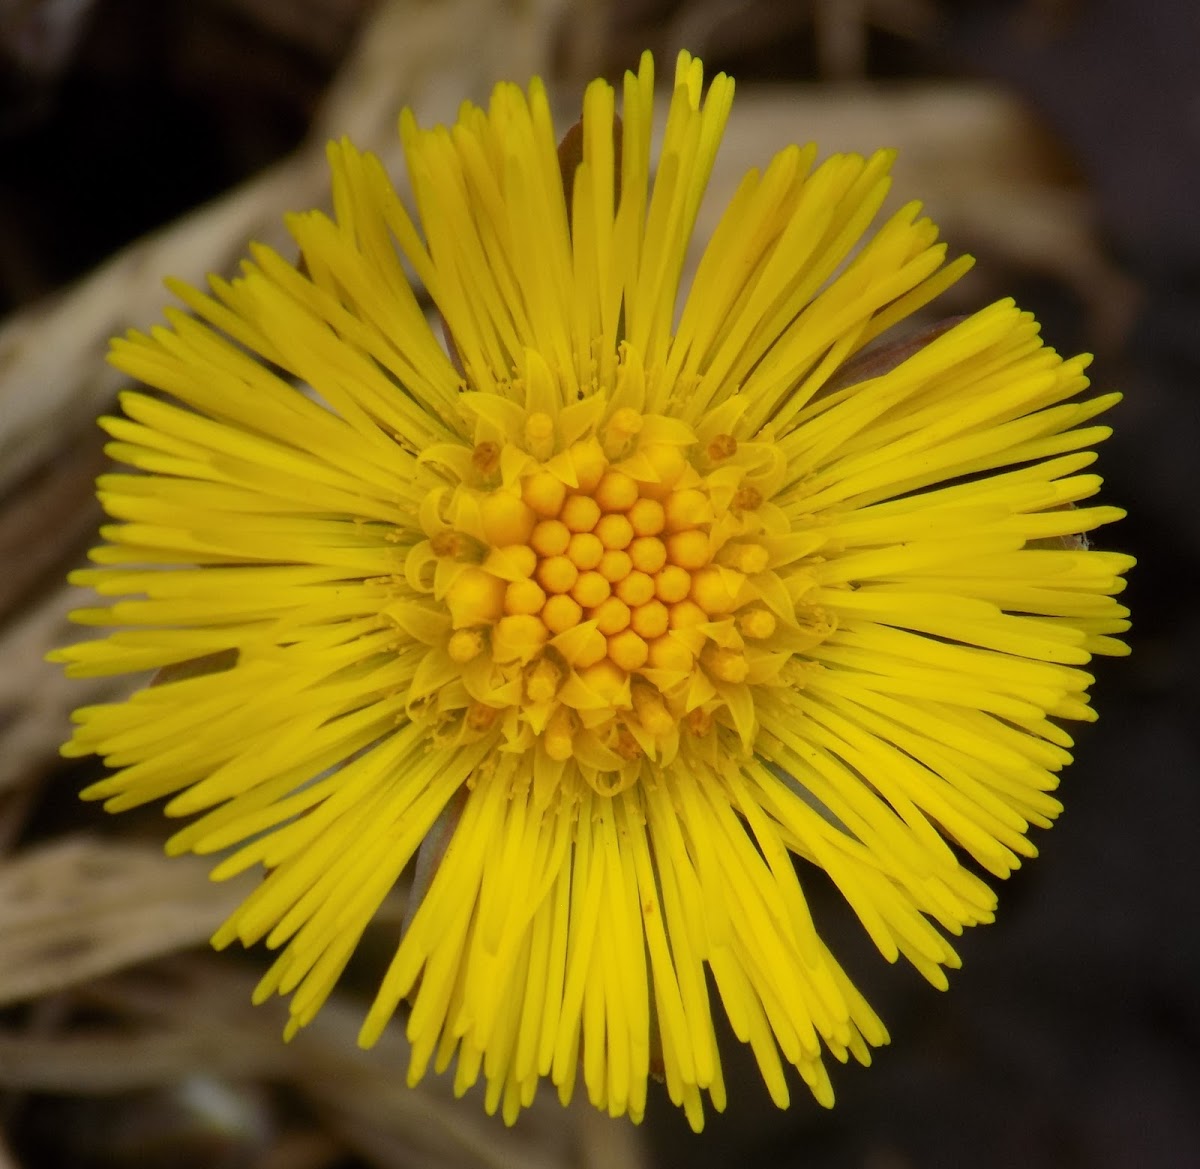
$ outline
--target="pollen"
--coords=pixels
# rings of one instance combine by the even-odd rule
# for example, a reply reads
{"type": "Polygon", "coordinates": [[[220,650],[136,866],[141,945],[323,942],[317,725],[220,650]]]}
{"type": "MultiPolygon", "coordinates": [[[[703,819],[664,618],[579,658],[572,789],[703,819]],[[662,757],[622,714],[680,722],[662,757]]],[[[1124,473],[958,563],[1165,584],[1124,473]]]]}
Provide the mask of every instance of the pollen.
{"type": "Polygon", "coordinates": [[[473,702],[468,709],[465,717],[465,721],[470,730],[481,731],[488,729],[495,721],[499,712],[493,707],[477,702],[473,702]]]}
{"type": "Polygon", "coordinates": [[[729,458],[736,453],[738,445],[735,437],[727,433],[717,434],[707,445],[706,452],[709,459],[714,462],[719,462],[729,458]]]}
{"type": "Polygon", "coordinates": [[[525,686],[525,696],[532,703],[546,703],[554,698],[561,680],[561,671],[555,663],[544,657],[527,671],[525,686]]]}
{"type": "Polygon", "coordinates": [[[471,458],[472,467],[479,476],[486,478],[493,476],[499,468],[499,464],[501,448],[499,444],[491,440],[481,442],[474,447],[471,458]]]}
{"type": "Polygon", "coordinates": [[[746,678],[749,668],[745,657],[733,650],[709,645],[701,656],[702,664],[711,676],[725,682],[742,682],[746,678]]]}
{"type": "Polygon", "coordinates": [[[459,629],[450,635],[447,648],[450,657],[455,663],[464,664],[471,661],[481,653],[484,647],[483,636],[476,630],[459,629]]]}
{"type": "Polygon", "coordinates": [[[654,736],[663,737],[670,735],[675,730],[675,720],[663,699],[655,690],[643,683],[633,687],[632,696],[634,711],[643,728],[654,736]]]}
{"type": "Polygon", "coordinates": [[[461,556],[468,546],[469,542],[463,534],[451,531],[443,531],[434,535],[430,541],[431,548],[436,556],[452,559],[456,559],[461,556]]]}
{"type": "Polygon", "coordinates": [[[746,637],[757,640],[761,640],[771,637],[777,628],[777,620],[769,610],[757,608],[747,611],[740,615],[737,623],[739,631],[746,637]]]}
{"type": "Polygon", "coordinates": [[[571,757],[574,747],[574,720],[570,710],[565,707],[559,707],[549,720],[542,738],[542,745],[548,757],[557,762],[563,762],[571,757]]]}

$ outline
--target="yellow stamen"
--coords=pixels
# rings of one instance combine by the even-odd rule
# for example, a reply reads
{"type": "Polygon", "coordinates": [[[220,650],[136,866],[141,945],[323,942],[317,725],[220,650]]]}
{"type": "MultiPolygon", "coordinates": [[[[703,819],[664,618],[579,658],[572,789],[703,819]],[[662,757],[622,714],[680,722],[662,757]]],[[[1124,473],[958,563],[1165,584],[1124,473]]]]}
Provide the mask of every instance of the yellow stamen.
{"type": "Polygon", "coordinates": [[[626,629],[608,638],[607,645],[608,658],[623,670],[632,671],[641,667],[647,660],[649,652],[646,641],[632,629],[626,629]]]}
{"type": "Polygon", "coordinates": [[[648,664],[655,668],[686,673],[692,670],[695,658],[686,645],[668,634],[664,634],[650,642],[648,647],[649,651],[648,664]]]}
{"type": "Polygon", "coordinates": [[[658,572],[666,562],[667,556],[666,548],[662,541],[656,537],[650,536],[643,536],[636,539],[631,543],[628,550],[634,568],[651,575],[658,572]]]}
{"type": "Polygon", "coordinates": [[[706,446],[706,453],[709,459],[714,462],[719,462],[729,458],[737,452],[738,446],[736,438],[730,434],[723,433],[715,436],[706,446]]]}
{"type": "Polygon", "coordinates": [[[616,410],[603,430],[602,442],[605,454],[612,460],[620,459],[627,453],[632,441],[641,430],[643,425],[643,418],[636,410],[627,407],[616,410]]]}
{"type": "Polygon", "coordinates": [[[452,626],[456,629],[489,623],[502,615],[506,587],[505,582],[480,568],[470,567],[462,571],[455,579],[447,593],[445,602],[451,615],[452,626]]]}
{"type": "Polygon", "coordinates": [[[761,640],[771,637],[776,630],[777,622],[773,613],[766,609],[758,608],[749,610],[739,615],[737,623],[739,630],[744,636],[754,639],[761,640]]]}
{"type": "Polygon", "coordinates": [[[601,510],[606,513],[622,513],[628,511],[638,499],[638,485],[632,477],[620,471],[610,469],[604,473],[594,492],[594,497],[601,510]]]}
{"type": "Polygon", "coordinates": [[[710,643],[705,648],[701,655],[701,664],[714,678],[731,683],[739,683],[745,680],[749,667],[744,655],[734,650],[718,647],[710,643]]]}
{"type": "Polygon", "coordinates": [[[586,628],[581,631],[582,635],[576,644],[572,658],[572,664],[581,669],[596,665],[605,659],[607,655],[607,642],[603,634],[593,628],[586,628]]]}
{"type": "Polygon", "coordinates": [[[555,695],[562,678],[561,670],[547,658],[541,657],[529,670],[526,676],[525,687],[526,698],[532,703],[542,703],[550,701],[555,695]]]}
{"type": "Polygon", "coordinates": [[[665,524],[665,512],[662,503],[652,498],[640,497],[627,512],[627,517],[635,534],[639,536],[655,536],[663,531],[665,524]]]}
{"type": "Polygon", "coordinates": [[[722,548],[718,557],[720,563],[747,575],[752,575],[766,570],[769,564],[770,557],[765,547],[760,544],[748,543],[730,543],[722,548]]]}
{"type": "Polygon", "coordinates": [[[554,595],[548,599],[541,613],[541,619],[553,635],[561,633],[577,625],[583,613],[580,605],[568,595],[554,595]]]}
{"type": "Polygon", "coordinates": [[[458,532],[448,530],[436,533],[430,540],[430,546],[435,555],[452,559],[458,558],[466,549],[468,541],[464,535],[458,532]]]}
{"type": "Polygon", "coordinates": [[[473,731],[483,731],[489,729],[496,720],[499,713],[497,709],[479,702],[472,702],[468,708],[465,717],[466,726],[473,731]]]}
{"type": "Polygon", "coordinates": [[[595,569],[600,563],[606,550],[598,537],[593,532],[583,532],[572,535],[566,553],[569,559],[581,570],[595,569]]]}
{"type": "Polygon", "coordinates": [[[591,619],[595,621],[600,632],[606,635],[618,633],[629,625],[631,614],[629,607],[617,597],[609,596],[598,605],[590,615],[591,619]]]}
{"type": "Polygon", "coordinates": [[[675,720],[660,696],[651,688],[645,685],[635,685],[632,691],[632,699],[635,713],[645,730],[655,736],[664,736],[670,734],[675,728],[675,720]]]}
{"type": "Polygon", "coordinates": [[[534,412],[528,416],[525,423],[524,434],[527,449],[537,459],[549,458],[553,450],[555,435],[555,425],[551,416],[543,412],[534,412]]]}
{"type": "Polygon", "coordinates": [[[504,608],[507,614],[536,614],[540,612],[546,600],[546,592],[534,580],[522,580],[509,583],[505,591],[504,608]]]}
{"type": "Polygon", "coordinates": [[[636,534],[630,520],[626,516],[617,514],[606,514],[601,517],[593,530],[593,534],[600,540],[605,549],[615,550],[626,549],[636,534]]]}
{"type": "Polygon", "coordinates": [[[474,659],[482,650],[484,646],[484,639],[478,630],[472,629],[461,629],[452,633],[447,644],[447,651],[451,659],[460,664],[464,664],[474,659]]]}
{"type": "Polygon", "coordinates": [[[570,595],[585,609],[600,605],[611,593],[611,585],[599,572],[589,571],[580,574],[570,591],[570,595]]]}
{"type": "Polygon", "coordinates": [[[494,475],[498,471],[501,449],[499,444],[491,440],[478,443],[472,451],[472,465],[479,476],[486,479],[494,475]]]}
{"type": "Polygon", "coordinates": [[[496,623],[492,638],[492,656],[496,662],[529,661],[540,651],[548,635],[547,627],[538,616],[527,614],[504,616],[496,623]]]}
{"type": "Polygon", "coordinates": [[[546,592],[552,594],[567,593],[578,579],[579,571],[575,564],[565,555],[551,556],[541,561],[536,571],[536,579],[546,592]]]}
{"type": "Polygon", "coordinates": [[[692,570],[698,569],[708,563],[710,555],[708,535],[700,530],[689,530],[675,533],[668,537],[666,545],[669,560],[683,569],[692,570]]]}
{"type": "Polygon", "coordinates": [[[642,748],[633,734],[628,728],[622,727],[618,732],[617,739],[614,749],[624,760],[631,762],[645,755],[642,748]]]}
{"type": "Polygon", "coordinates": [[[672,492],[665,500],[664,509],[665,530],[669,532],[679,532],[695,528],[713,518],[712,508],[705,494],[697,489],[689,488],[672,492]]]}
{"type": "Polygon", "coordinates": [[[551,717],[542,738],[544,749],[549,757],[558,762],[564,762],[572,757],[574,746],[575,719],[571,712],[564,707],[560,707],[551,717]]]}
{"type": "Polygon", "coordinates": [[[577,490],[585,494],[594,490],[607,466],[607,460],[598,442],[594,439],[578,441],[572,445],[569,452],[577,480],[577,490]]]}
{"type": "Polygon", "coordinates": [[[747,510],[755,510],[763,505],[763,497],[761,491],[753,485],[743,485],[736,492],[730,506],[732,511],[739,512],[747,510]]]}
{"type": "Polygon", "coordinates": [[[729,612],[736,604],[737,595],[734,589],[740,587],[741,578],[739,574],[733,574],[714,567],[708,567],[694,573],[692,578],[691,599],[708,614],[723,614],[729,612]]]}
{"type": "Polygon", "coordinates": [[[598,571],[608,580],[614,583],[625,578],[632,571],[632,560],[626,551],[613,549],[605,552],[598,567],[598,571]]]}
{"type": "Polygon", "coordinates": [[[567,486],[556,476],[546,470],[539,470],[522,480],[522,499],[538,516],[552,518],[558,515],[566,496],[567,486]]]}
{"type": "Polygon", "coordinates": [[[669,604],[684,600],[688,596],[692,586],[692,574],[676,564],[667,564],[654,575],[655,593],[659,600],[669,604]]]}
{"type": "Polygon", "coordinates": [[[600,518],[600,507],[592,496],[578,494],[567,497],[559,514],[560,521],[573,533],[590,533],[600,518]]]}
{"type": "Polygon", "coordinates": [[[493,547],[528,543],[537,519],[533,510],[520,496],[504,491],[498,491],[486,495],[482,500],[480,506],[481,521],[486,538],[493,547]]]}
{"type": "Polygon", "coordinates": [[[669,613],[667,608],[660,600],[650,600],[631,611],[631,626],[638,634],[648,639],[656,638],[667,631],[669,624],[669,613]]]}
{"type": "Polygon", "coordinates": [[[594,662],[585,664],[579,675],[586,685],[608,701],[616,700],[626,684],[626,673],[612,661],[603,656],[594,662]]]}
{"type": "Polygon", "coordinates": [[[682,451],[676,446],[664,443],[658,443],[645,448],[642,452],[658,478],[650,485],[642,484],[642,493],[653,498],[660,498],[652,488],[657,487],[664,495],[679,479],[687,466],[687,461],[682,451]]]}
{"type": "Polygon", "coordinates": [[[530,546],[537,555],[543,557],[551,557],[564,554],[568,548],[572,532],[558,519],[546,519],[536,524],[530,537],[530,546]]]}
{"type": "Polygon", "coordinates": [[[685,600],[671,606],[669,612],[669,624],[671,629],[684,629],[709,622],[709,614],[693,602],[685,600]]]}
{"type": "Polygon", "coordinates": [[[621,580],[616,582],[614,590],[619,598],[632,608],[643,604],[654,596],[654,585],[653,578],[646,573],[634,570],[621,580]]]}

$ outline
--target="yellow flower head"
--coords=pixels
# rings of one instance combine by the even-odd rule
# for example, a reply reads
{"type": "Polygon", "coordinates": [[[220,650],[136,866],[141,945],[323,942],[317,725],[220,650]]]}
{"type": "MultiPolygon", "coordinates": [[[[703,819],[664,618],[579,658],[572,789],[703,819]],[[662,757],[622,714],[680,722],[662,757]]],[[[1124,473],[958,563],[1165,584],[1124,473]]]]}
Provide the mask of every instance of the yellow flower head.
{"type": "Polygon", "coordinates": [[[741,182],[677,311],[684,257],[734,89],[681,54],[659,158],[651,160],[653,61],[626,75],[619,122],[612,87],[597,80],[585,93],[579,166],[564,178],[544,87],[498,86],[487,110],[465,105],[454,127],[422,131],[406,112],[400,126],[418,211],[411,217],[376,159],[342,141],[329,147],[335,213],[291,216],[299,263],[257,246],[235,281],[175,290],[193,313],[113,343],[113,363],[163,394],[125,393],[122,417],[104,418],[112,456],[136,471],[101,476],[107,542],[73,579],[117,600],[75,619],[124,629],[55,654],[76,675],[180,667],[124,702],[81,709],[68,754],[100,753],[114,773],[85,792],[116,811],[168,796],[168,816],[199,815],[170,840],[170,852],[228,853],[215,877],[262,865],[264,881],[213,939],[280,950],[258,993],[291,995],[291,1031],[315,1016],[382,900],[423,844],[431,870],[360,1034],[371,1045],[407,997],[412,1080],[454,1063],[458,1091],[484,1077],[487,1107],[512,1120],[548,1076],[565,1102],[580,1075],[595,1106],[640,1119],[653,1073],[699,1129],[702,1092],[725,1107],[710,985],[781,1107],[789,1101],[783,1063],[795,1066],[820,1103],[833,1102],[822,1051],[864,1062],[888,1034],[816,933],[803,890],[807,866],[824,869],[889,962],[901,954],[938,988],[959,959],[943,935],[992,918],[995,897],[963,860],[1003,877],[1035,850],[1025,832],[1059,812],[1052,790],[1072,742],[1057,720],[1089,718],[1090,655],[1121,652],[1126,612],[1112,599],[1131,560],[1076,538],[1122,512],[1078,503],[1098,491],[1089,448],[1109,432],[1090,423],[1116,396],[1080,400],[1087,358],[1064,360],[1041,343],[1035,321],[1006,300],[875,358],[855,356],[962,275],[912,203],[866,234],[887,193],[890,153],[815,160],[815,148],[789,148],[741,182]],[[446,348],[426,325],[412,273],[442,314],[446,348]]]}

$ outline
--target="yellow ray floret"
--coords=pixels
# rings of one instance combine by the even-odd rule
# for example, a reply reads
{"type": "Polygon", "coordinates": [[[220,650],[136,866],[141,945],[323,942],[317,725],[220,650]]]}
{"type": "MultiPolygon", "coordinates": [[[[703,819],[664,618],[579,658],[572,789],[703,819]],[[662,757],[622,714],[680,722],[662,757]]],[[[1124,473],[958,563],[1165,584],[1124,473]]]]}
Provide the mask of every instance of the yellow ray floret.
{"type": "Polygon", "coordinates": [[[780,1107],[789,1103],[789,1064],[823,1105],[834,1099],[823,1055],[866,1063],[888,1033],[820,938],[805,894],[806,872],[822,868],[888,962],[902,956],[937,988],[960,961],[946,937],[993,918],[997,899],[969,862],[1000,878],[1036,852],[1028,828],[1049,826],[1061,807],[1054,791],[1073,744],[1061,721],[1090,719],[1091,656],[1122,653],[1124,555],[1091,549],[1084,534],[1119,517],[1090,468],[1113,395],[1085,398],[1087,358],[1063,359],[1041,342],[1035,321],[1007,300],[889,347],[877,341],[963,274],[915,203],[870,230],[888,195],[890,152],[818,160],[815,147],[789,148],[741,183],[679,304],[685,257],[734,91],[681,53],[659,154],[651,157],[654,69],[648,54],[617,95],[601,81],[586,90],[576,164],[559,147],[543,86],[498,86],[486,110],[465,105],[455,126],[423,130],[407,111],[399,124],[416,213],[395,193],[380,163],[344,141],[330,145],[334,213],[290,216],[297,262],[257,245],[235,279],[173,288],[190,311],[113,343],[112,362],[155,392],[129,391],[104,425],[123,470],[100,477],[105,542],[73,579],[97,595],[75,620],[117,630],[54,653],[73,675],[163,671],[126,701],[79,709],[68,755],[100,754],[111,772],[84,792],[116,811],[164,797],[167,815],[192,818],[167,843],[171,853],[221,854],[215,878],[260,867],[265,879],[213,939],[278,951],[255,996],[290,995],[289,1034],[316,1016],[390,888],[420,856],[414,904],[359,1036],[369,1046],[403,1011],[412,1051],[409,1080],[452,1067],[456,1092],[484,1080],[486,1107],[512,1121],[548,1078],[565,1102],[578,1086],[598,1109],[641,1118],[652,1076],[699,1129],[704,1103],[726,1107],[713,992],[780,1107]],[[428,326],[410,272],[436,304],[447,345],[428,326]]]}

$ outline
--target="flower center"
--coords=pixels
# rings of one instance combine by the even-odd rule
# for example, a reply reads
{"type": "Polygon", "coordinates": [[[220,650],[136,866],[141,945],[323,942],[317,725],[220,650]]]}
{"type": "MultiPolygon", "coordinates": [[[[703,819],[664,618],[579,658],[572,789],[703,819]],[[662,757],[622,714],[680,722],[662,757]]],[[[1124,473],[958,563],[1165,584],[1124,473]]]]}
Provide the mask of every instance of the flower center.
{"type": "Polygon", "coordinates": [[[703,440],[678,421],[619,408],[592,433],[558,447],[548,415],[529,414],[519,441],[479,441],[460,470],[461,481],[422,516],[429,542],[410,553],[421,565],[432,559],[432,590],[450,618],[440,647],[453,665],[466,695],[461,724],[466,734],[499,731],[502,748],[535,749],[555,765],[573,760],[598,790],[617,791],[635,780],[645,757],[667,763],[679,752],[681,734],[703,739],[720,720],[748,738],[753,711],[747,684],[773,680],[788,655],[772,651],[779,618],[765,601],[773,561],[762,490],[755,484],[763,453],[723,432],[703,440]]]}

